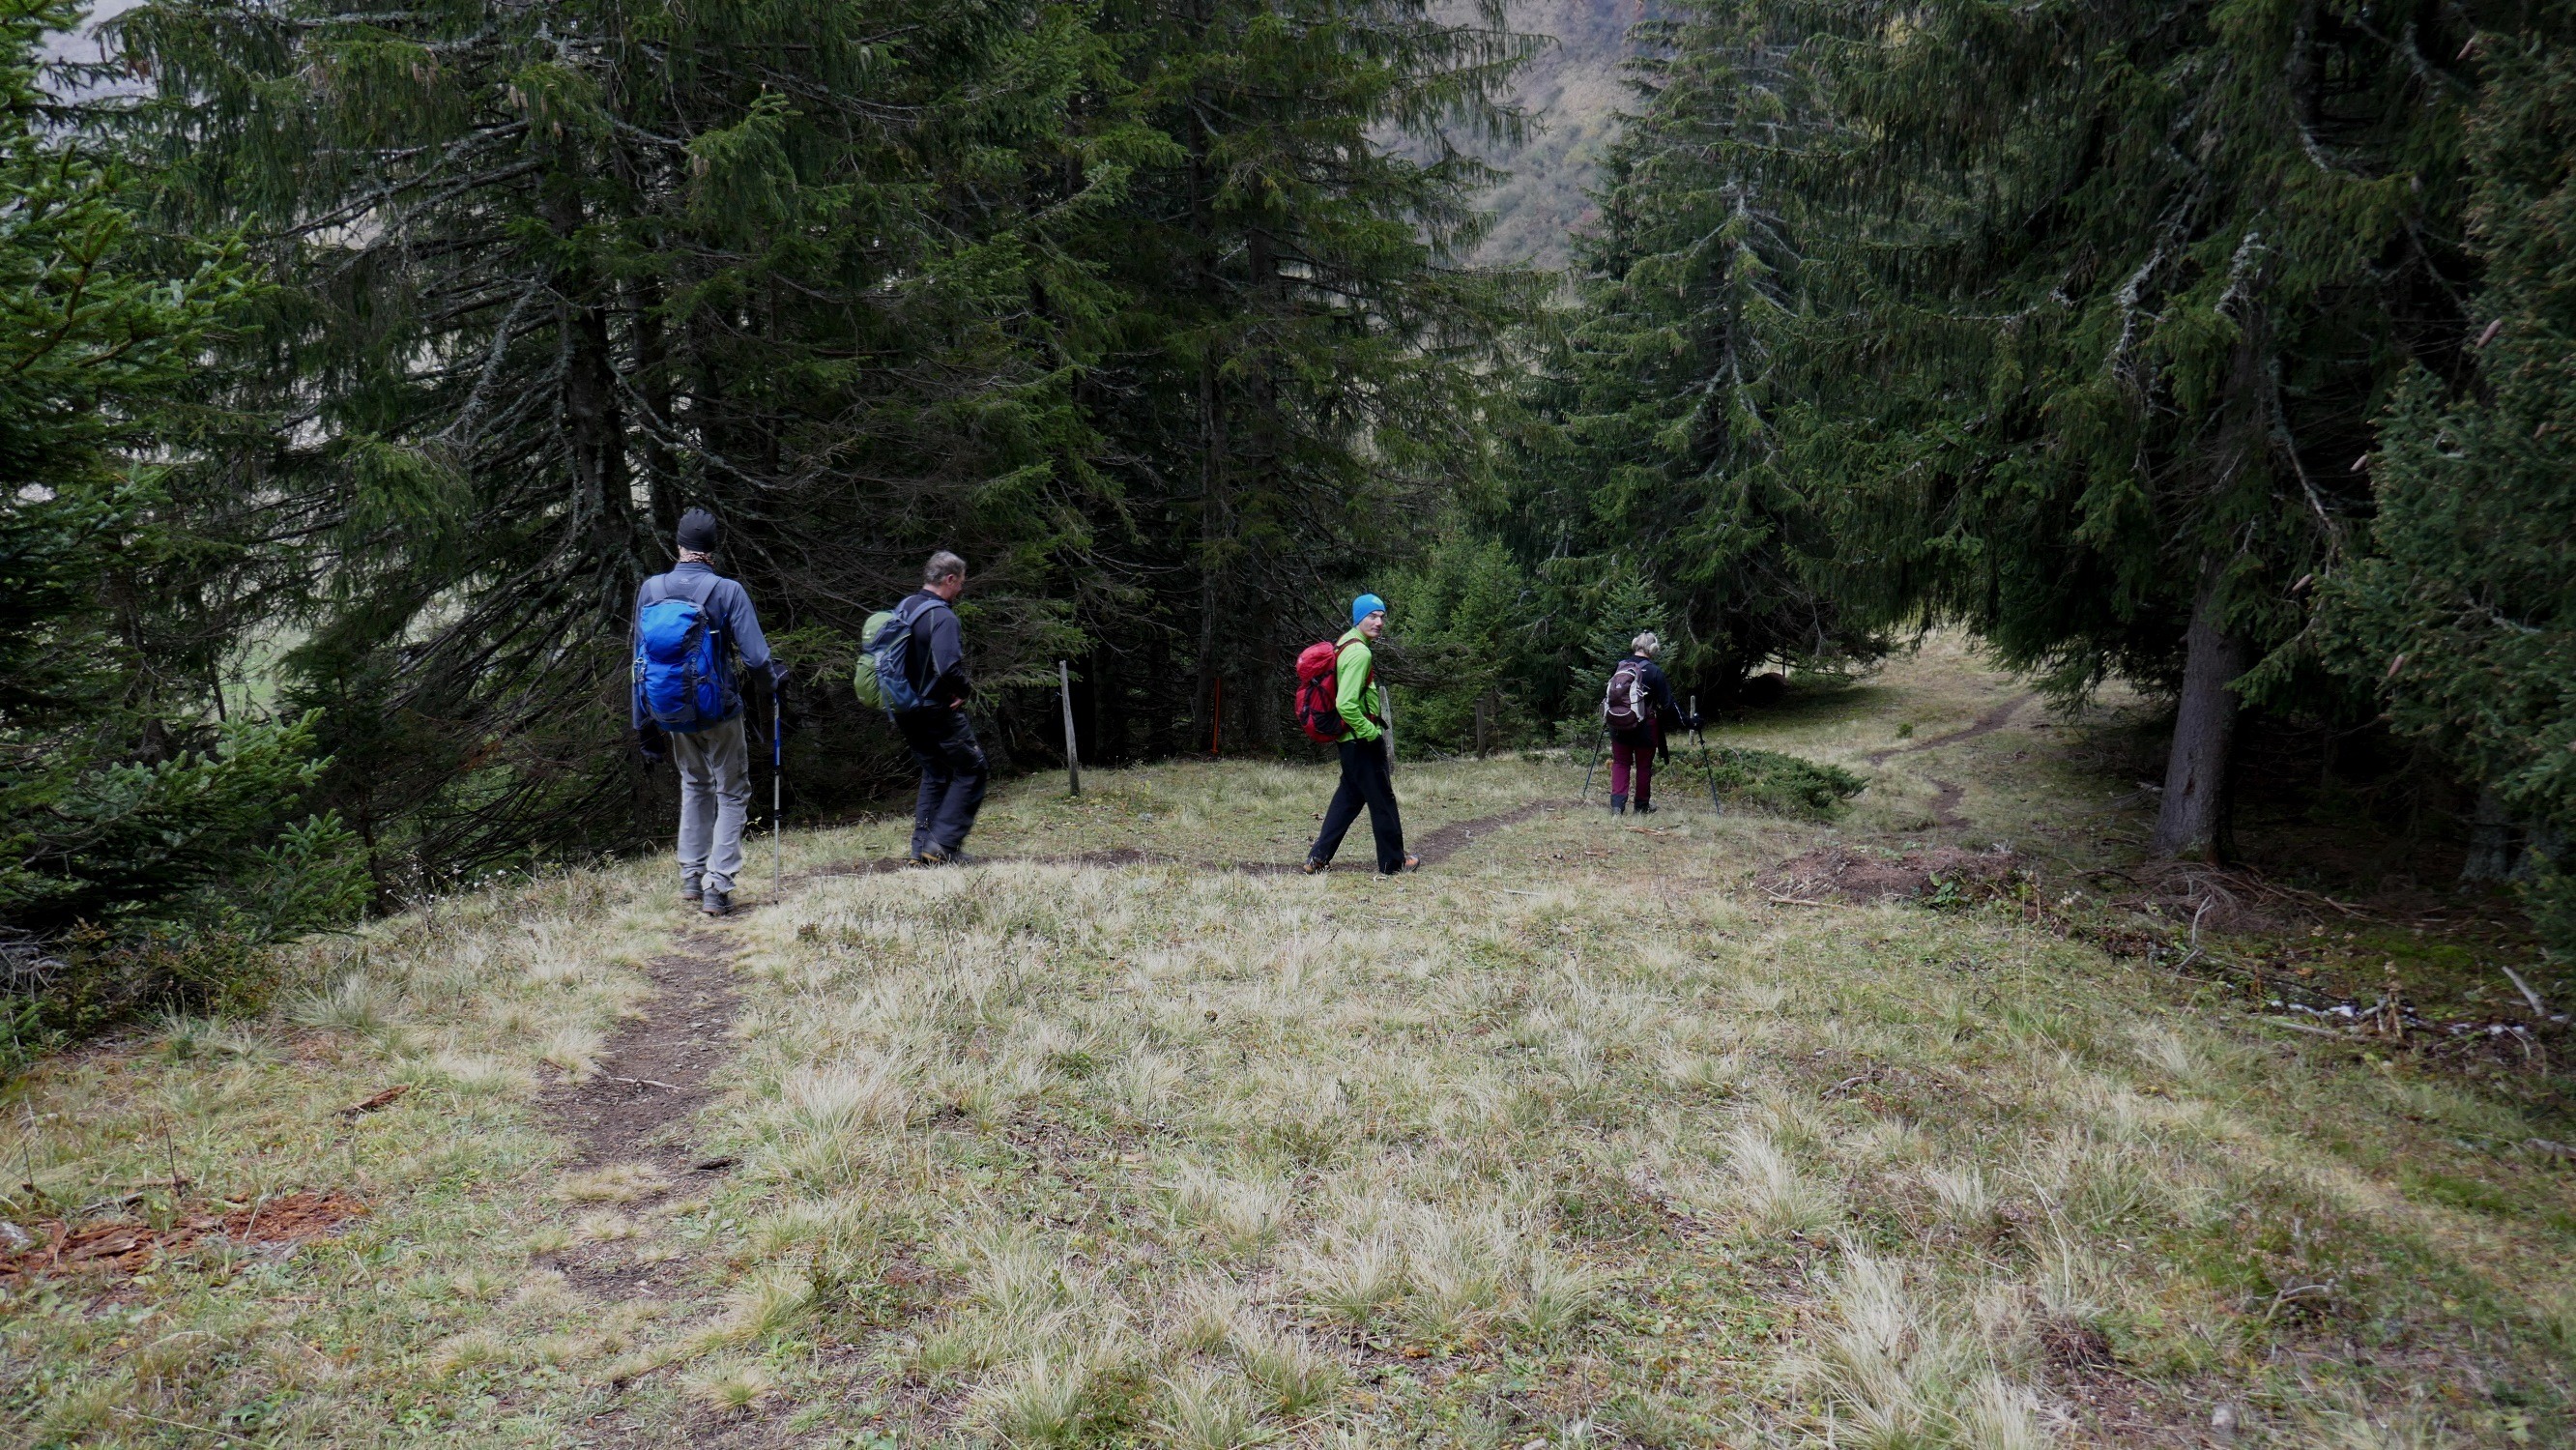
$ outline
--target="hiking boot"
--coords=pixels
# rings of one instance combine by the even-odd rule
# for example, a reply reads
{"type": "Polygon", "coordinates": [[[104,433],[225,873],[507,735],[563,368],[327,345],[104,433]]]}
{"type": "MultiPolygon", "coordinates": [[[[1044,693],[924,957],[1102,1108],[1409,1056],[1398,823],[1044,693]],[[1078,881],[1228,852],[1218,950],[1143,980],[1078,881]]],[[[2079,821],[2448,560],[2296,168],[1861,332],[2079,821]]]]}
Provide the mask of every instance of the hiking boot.
{"type": "Polygon", "coordinates": [[[1613,794],[1609,797],[1610,803],[1610,808],[1614,816],[1627,814],[1627,797],[1623,794],[1613,794]]]}
{"type": "Polygon", "coordinates": [[[917,859],[922,866],[964,866],[977,864],[979,859],[968,854],[962,848],[946,849],[932,847],[925,850],[917,859]]]}
{"type": "Polygon", "coordinates": [[[1309,856],[1303,863],[1300,869],[1302,874],[1309,875],[1321,874],[1328,869],[1328,863],[1309,856]]]}
{"type": "Polygon", "coordinates": [[[727,915],[731,912],[730,891],[707,888],[702,894],[701,909],[706,916],[719,917],[727,915]]]}
{"type": "Polygon", "coordinates": [[[1407,855],[1396,870],[1382,873],[1386,875],[1392,875],[1420,870],[1421,861],[1418,855],[1407,855]]]}
{"type": "Polygon", "coordinates": [[[698,903],[703,895],[703,881],[700,875],[690,875],[683,878],[681,897],[684,908],[698,903]]]}
{"type": "Polygon", "coordinates": [[[1640,801],[1633,808],[1635,814],[1642,815],[1654,813],[1655,809],[1651,804],[1640,801]]]}

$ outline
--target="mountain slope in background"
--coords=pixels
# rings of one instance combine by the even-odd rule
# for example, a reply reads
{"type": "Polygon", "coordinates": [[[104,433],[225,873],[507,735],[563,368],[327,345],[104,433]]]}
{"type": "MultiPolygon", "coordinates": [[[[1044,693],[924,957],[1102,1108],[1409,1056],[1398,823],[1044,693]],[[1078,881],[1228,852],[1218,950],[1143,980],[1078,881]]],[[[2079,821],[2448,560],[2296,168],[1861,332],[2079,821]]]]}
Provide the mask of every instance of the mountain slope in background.
{"type": "Polygon", "coordinates": [[[1555,37],[1556,42],[1528,65],[1517,88],[1519,101],[1539,124],[1524,146],[1487,152],[1486,159],[1514,174],[1487,196],[1487,206],[1498,215],[1495,228],[1478,253],[1478,260],[1496,263],[1528,263],[1556,270],[1568,264],[1572,235],[1588,224],[1595,208],[1586,192],[1593,185],[1600,156],[1615,133],[1617,114],[1634,101],[1621,69],[1631,53],[1628,29],[1646,16],[1644,0],[1517,0],[1510,14],[1515,27],[1555,37]]]}

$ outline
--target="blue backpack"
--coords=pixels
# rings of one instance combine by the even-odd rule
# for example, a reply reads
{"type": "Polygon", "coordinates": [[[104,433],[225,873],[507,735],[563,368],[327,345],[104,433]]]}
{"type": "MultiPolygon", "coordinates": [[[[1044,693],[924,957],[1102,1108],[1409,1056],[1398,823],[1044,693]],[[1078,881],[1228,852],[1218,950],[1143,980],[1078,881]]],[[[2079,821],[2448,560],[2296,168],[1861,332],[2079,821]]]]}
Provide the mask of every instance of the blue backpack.
{"type": "Polygon", "coordinates": [[[910,682],[907,663],[914,624],[930,605],[913,608],[904,606],[872,615],[864,625],[862,650],[853,685],[863,703],[891,714],[923,708],[933,703],[910,682]]]}
{"type": "Polygon", "coordinates": [[[692,594],[668,594],[640,606],[636,616],[633,685],[640,713],[667,733],[688,734],[721,723],[731,713],[732,699],[724,664],[722,632],[707,607],[719,577],[711,574],[683,582],[663,575],[656,580],[666,590],[691,590],[692,594]]]}

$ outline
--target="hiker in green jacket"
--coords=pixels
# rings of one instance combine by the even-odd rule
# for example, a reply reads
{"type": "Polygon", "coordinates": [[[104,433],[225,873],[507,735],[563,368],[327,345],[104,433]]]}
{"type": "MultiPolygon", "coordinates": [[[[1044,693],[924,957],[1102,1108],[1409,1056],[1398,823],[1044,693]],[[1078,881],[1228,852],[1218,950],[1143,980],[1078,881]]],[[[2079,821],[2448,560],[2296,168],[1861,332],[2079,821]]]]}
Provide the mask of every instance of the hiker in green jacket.
{"type": "Polygon", "coordinates": [[[1419,858],[1406,854],[1397,802],[1392,787],[1388,746],[1383,723],[1375,713],[1373,644],[1386,626],[1386,605],[1377,595],[1361,594],[1352,603],[1353,628],[1337,641],[1335,663],[1335,707],[1347,729],[1338,743],[1341,770],[1338,788],[1324,816],[1322,828],[1302,868],[1309,875],[1325,870],[1365,803],[1370,815],[1379,872],[1390,875],[1420,866],[1419,858]]]}

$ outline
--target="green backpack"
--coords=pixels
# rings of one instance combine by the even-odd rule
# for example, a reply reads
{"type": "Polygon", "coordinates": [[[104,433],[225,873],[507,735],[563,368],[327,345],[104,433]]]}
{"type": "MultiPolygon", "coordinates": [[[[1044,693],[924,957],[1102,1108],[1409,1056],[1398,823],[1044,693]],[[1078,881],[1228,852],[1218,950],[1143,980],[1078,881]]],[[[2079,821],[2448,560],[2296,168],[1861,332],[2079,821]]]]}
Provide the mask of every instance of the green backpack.
{"type": "Polygon", "coordinates": [[[905,669],[907,650],[918,611],[907,615],[900,608],[875,612],[865,622],[852,684],[860,701],[872,709],[892,713],[921,708],[929,703],[913,686],[905,669]]]}

